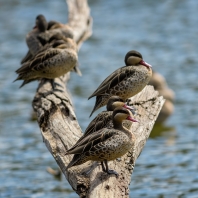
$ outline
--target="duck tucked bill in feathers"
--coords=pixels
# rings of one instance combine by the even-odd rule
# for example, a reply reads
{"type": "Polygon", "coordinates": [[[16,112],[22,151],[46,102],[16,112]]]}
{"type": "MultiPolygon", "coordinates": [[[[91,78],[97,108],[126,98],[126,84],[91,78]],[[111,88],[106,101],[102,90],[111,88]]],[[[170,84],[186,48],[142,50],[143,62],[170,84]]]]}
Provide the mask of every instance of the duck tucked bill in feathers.
{"type": "Polygon", "coordinates": [[[46,32],[48,25],[46,19],[43,15],[38,15],[36,18],[35,22],[35,26],[32,31],[29,32],[26,37],[26,42],[29,49],[29,50],[26,55],[21,61],[21,65],[22,64],[32,58],[38,51],[42,49],[43,45],[39,38],[38,37],[39,34],[44,33],[46,32]]]}
{"type": "MultiPolygon", "coordinates": [[[[22,64],[28,61],[33,58],[34,55],[38,53],[38,51],[39,51],[45,47],[50,43],[50,40],[53,36],[58,34],[64,37],[68,38],[73,39],[74,35],[73,34],[73,30],[70,26],[60,23],[56,21],[49,21],[48,23],[43,15],[38,15],[36,18],[36,24],[32,31],[26,35],[26,42],[29,48],[29,50],[25,57],[22,59],[21,64],[22,64]]],[[[76,72],[80,77],[82,74],[78,66],[78,64],[77,64],[73,67],[72,71],[76,72]]]]}
{"type": "Polygon", "coordinates": [[[22,66],[15,72],[19,75],[15,81],[18,80],[24,80],[23,85],[22,83],[21,87],[30,82],[34,80],[37,80],[42,78],[53,79],[61,76],[73,69],[76,64],[77,64],[78,60],[77,52],[77,48],[76,44],[72,39],[61,36],[63,35],[57,34],[52,37],[49,44],[42,48],[33,58],[26,62],[22,64],[22,66]]]}

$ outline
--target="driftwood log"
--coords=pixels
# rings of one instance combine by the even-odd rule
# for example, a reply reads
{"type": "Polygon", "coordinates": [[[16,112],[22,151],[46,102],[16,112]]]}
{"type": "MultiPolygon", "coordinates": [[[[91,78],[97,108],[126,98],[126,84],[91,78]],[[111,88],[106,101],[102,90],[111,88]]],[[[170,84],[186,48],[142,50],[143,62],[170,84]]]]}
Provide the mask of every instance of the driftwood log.
{"type": "MultiPolygon", "coordinates": [[[[113,198],[129,197],[129,186],[135,162],[142,150],[151,131],[157,117],[163,105],[164,101],[163,97],[158,97],[158,92],[154,90],[152,86],[147,86],[143,91],[127,101],[129,105],[133,105],[137,110],[137,115],[134,117],[139,120],[139,123],[133,123],[131,131],[136,135],[136,142],[134,148],[120,159],[115,161],[109,162],[109,167],[115,170],[119,173],[119,177],[117,178],[113,175],[108,175],[102,171],[97,162],[90,161],[79,166],[76,166],[66,170],[67,165],[73,156],[65,156],[65,152],[75,143],[82,134],[82,132],[77,120],[71,100],[66,88],[66,84],[69,79],[70,73],[54,80],[60,85],[57,90],[53,91],[50,83],[46,80],[42,80],[39,85],[37,92],[33,101],[33,108],[37,115],[38,122],[44,142],[70,184],[76,193],[81,197],[100,198],[113,198]],[[90,170],[90,173],[86,173],[90,170]]],[[[91,35],[91,28],[92,22],[88,5],[86,0],[67,0],[69,17],[68,18],[68,25],[73,28],[75,41],[77,42],[78,46],[91,35]]]]}

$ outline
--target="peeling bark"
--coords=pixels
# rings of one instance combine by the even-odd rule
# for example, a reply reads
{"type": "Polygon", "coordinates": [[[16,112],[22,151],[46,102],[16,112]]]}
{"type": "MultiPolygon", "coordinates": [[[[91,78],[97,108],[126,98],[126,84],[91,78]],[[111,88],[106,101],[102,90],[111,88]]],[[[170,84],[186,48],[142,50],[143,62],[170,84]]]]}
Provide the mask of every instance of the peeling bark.
{"type": "MultiPolygon", "coordinates": [[[[163,105],[164,101],[163,97],[158,97],[158,92],[154,90],[152,86],[147,86],[143,91],[127,101],[129,105],[133,105],[137,110],[137,114],[135,117],[139,122],[132,125],[131,131],[135,134],[136,138],[135,147],[120,159],[109,162],[109,167],[115,170],[119,173],[119,177],[117,178],[113,175],[108,175],[102,171],[97,162],[90,161],[82,165],[73,167],[68,170],[65,169],[72,158],[72,155],[65,155],[67,149],[71,147],[82,135],[82,132],[77,120],[71,100],[66,88],[66,84],[69,79],[70,74],[69,73],[64,76],[55,79],[55,82],[60,85],[57,90],[53,91],[48,80],[42,80],[39,85],[37,92],[33,101],[33,107],[37,115],[38,122],[44,142],[65,176],[74,190],[82,197],[96,198],[129,197],[129,186],[131,179],[131,175],[135,166],[135,162],[142,150],[151,131],[157,117],[163,105]],[[89,169],[93,170],[89,174],[85,174],[89,169]]],[[[88,5],[86,0],[67,0],[69,15],[68,25],[72,26],[74,33],[74,38],[79,47],[91,34],[91,25],[92,21],[88,5]]]]}

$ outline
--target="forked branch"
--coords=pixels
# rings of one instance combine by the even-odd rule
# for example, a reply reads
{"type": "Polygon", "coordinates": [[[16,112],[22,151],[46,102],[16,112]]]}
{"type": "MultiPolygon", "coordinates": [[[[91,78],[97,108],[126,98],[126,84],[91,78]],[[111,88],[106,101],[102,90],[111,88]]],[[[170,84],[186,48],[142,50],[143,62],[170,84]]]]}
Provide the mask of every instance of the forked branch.
{"type": "MultiPolygon", "coordinates": [[[[139,123],[134,123],[131,130],[136,136],[136,142],[134,148],[119,160],[116,160],[109,163],[109,167],[117,171],[120,174],[118,178],[110,174],[110,176],[103,172],[97,162],[88,162],[79,166],[76,166],[66,170],[66,168],[72,156],[65,156],[66,150],[74,144],[82,134],[82,132],[77,120],[71,100],[66,88],[66,84],[69,79],[70,73],[54,80],[59,84],[58,89],[53,91],[50,82],[42,80],[39,86],[33,102],[33,106],[34,110],[37,114],[38,122],[44,142],[65,176],[74,190],[78,193],[80,197],[100,198],[125,197],[129,197],[129,186],[131,179],[131,175],[137,158],[140,154],[152,129],[152,128],[164,102],[163,98],[158,96],[158,93],[151,86],[147,86],[143,91],[129,100],[129,104],[135,106],[137,110],[137,115],[134,117],[139,120],[139,123]],[[84,173],[91,169],[89,176],[84,173]]],[[[91,30],[92,20],[90,16],[90,11],[86,0],[67,0],[69,17],[68,24],[73,28],[75,41],[76,41],[79,47],[91,34],[91,30]]]]}

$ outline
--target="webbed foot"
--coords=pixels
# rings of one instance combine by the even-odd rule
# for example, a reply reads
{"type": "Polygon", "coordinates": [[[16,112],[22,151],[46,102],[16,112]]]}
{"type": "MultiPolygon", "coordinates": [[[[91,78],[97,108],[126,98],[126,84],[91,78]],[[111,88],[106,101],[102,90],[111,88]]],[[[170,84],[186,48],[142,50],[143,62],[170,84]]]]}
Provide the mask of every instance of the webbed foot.
{"type": "Polygon", "coordinates": [[[116,175],[117,178],[119,175],[117,172],[111,169],[109,169],[106,171],[108,174],[112,174],[116,175]]]}

